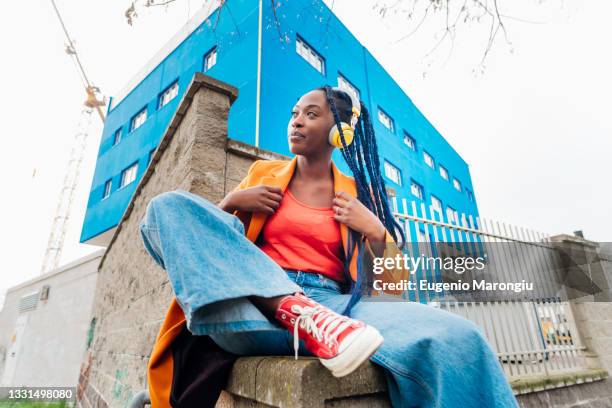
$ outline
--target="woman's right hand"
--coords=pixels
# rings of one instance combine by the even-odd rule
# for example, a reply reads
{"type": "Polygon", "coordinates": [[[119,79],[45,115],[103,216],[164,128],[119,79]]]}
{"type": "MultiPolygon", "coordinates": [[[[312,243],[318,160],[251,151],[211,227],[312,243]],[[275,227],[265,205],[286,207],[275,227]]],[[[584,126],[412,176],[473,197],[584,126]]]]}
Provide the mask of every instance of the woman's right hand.
{"type": "Polygon", "coordinates": [[[231,213],[237,210],[248,212],[262,212],[268,214],[273,214],[278,208],[283,197],[283,193],[281,189],[277,187],[268,186],[264,185],[260,185],[229,193],[218,206],[225,211],[231,213]]]}

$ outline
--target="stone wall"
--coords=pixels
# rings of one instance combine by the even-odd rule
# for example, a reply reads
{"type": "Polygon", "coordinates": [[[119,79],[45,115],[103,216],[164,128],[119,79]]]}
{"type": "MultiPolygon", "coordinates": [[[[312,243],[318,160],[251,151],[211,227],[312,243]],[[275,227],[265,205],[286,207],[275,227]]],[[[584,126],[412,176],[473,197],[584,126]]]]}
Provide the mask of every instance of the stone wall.
{"type": "Polygon", "coordinates": [[[145,251],[139,232],[139,223],[151,198],[163,192],[180,188],[200,195],[214,202],[220,201],[228,191],[238,184],[255,158],[283,158],[227,139],[227,119],[230,106],[238,95],[235,88],[200,74],[196,74],[165,134],[123,217],[100,265],[98,283],[95,294],[93,316],[97,321],[92,345],[80,370],[81,406],[125,406],[132,396],[146,387],[146,367],[153,344],[172,296],[172,289],[166,274],[145,251]]]}
{"type": "Polygon", "coordinates": [[[603,408],[612,407],[612,382],[609,377],[602,381],[596,381],[580,384],[575,384],[570,386],[535,392],[517,396],[520,407],[525,408],[553,407],[558,408],[603,408]]]}

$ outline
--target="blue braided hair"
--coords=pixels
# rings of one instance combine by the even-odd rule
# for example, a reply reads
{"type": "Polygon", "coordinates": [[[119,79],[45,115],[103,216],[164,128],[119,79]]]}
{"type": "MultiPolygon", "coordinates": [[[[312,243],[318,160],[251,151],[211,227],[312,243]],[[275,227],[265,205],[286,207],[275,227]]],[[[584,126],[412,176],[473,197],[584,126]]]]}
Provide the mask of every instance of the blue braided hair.
{"type": "MultiPolygon", "coordinates": [[[[376,139],[369,112],[364,104],[360,102],[361,115],[355,127],[353,142],[347,146],[340,122],[350,123],[352,113],[352,102],[350,96],[344,91],[326,85],[316,89],[324,92],[336,125],[339,130],[342,147],[341,152],[354,177],[357,189],[357,197],[372,213],[376,215],[393,238],[396,244],[402,244],[406,241],[404,231],[394,217],[390,208],[385,183],[382,176],[376,139]]],[[[363,269],[361,255],[357,261],[357,280],[353,283],[349,270],[349,263],[356,247],[358,247],[359,253],[363,254],[363,241],[360,233],[350,229],[348,249],[345,259],[345,274],[347,282],[351,282],[351,297],[343,313],[349,315],[352,308],[360,299],[365,291],[371,287],[374,278],[372,268],[363,269]]]]}

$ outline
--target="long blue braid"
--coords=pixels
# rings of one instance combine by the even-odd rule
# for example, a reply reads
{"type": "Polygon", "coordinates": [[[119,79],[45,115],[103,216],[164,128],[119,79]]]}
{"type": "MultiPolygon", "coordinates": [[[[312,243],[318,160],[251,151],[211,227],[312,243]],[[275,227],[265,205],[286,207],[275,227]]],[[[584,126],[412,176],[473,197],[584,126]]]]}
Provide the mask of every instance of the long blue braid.
{"type": "MultiPolygon", "coordinates": [[[[317,89],[325,92],[327,101],[340,134],[342,146],[341,153],[354,177],[357,189],[357,198],[373,213],[378,217],[393,238],[396,244],[405,242],[405,236],[402,228],[393,216],[388,201],[386,187],[380,171],[380,163],[376,140],[369,112],[364,104],[360,102],[361,114],[356,126],[352,143],[347,146],[340,122],[350,123],[352,103],[350,96],[341,90],[333,89],[328,85],[317,89]]],[[[349,236],[348,252],[345,258],[345,274],[347,281],[351,283],[350,291],[351,297],[343,313],[350,316],[351,309],[361,298],[366,289],[372,288],[373,276],[373,270],[363,270],[362,257],[357,260],[357,279],[354,283],[350,275],[349,263],[357,246],[360,254],[363,254],[364,245],[361,234],[351,229],[349,236]]]]}

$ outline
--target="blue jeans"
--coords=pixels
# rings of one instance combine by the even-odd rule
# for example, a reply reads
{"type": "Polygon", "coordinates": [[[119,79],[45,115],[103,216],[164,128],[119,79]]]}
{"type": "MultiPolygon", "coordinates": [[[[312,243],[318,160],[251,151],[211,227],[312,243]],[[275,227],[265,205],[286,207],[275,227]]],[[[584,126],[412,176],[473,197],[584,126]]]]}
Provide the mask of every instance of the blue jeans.
{"type": "MultiPolygon", "coordinates": [[[[188,329],[195,335],[210,335],[222,349],[240,355],[293,355],[293,335],[275,322],[269,320],[249,301],[248,296],[273,297],[303,291],[312,299],[340,313],[349,299],[338,283],[319,274],[284,270],[244,236],[244,227],[240,220],[201,197],[181,190],[160,194],[151,200],[140,226],[146,250],[167,272],[178,302],[185,314],[188,329]]],[[[384,368],[392,407],[518,407],[517,402],[499,363],[477,326],[462,317],[427,305],[413,302],[386,302],[362,300],[353,309],[350,316],[377,328],[386,340],[370,360],[384,368]]],[[[300,353],[310,355],[302,346],[300,353]]]]}

